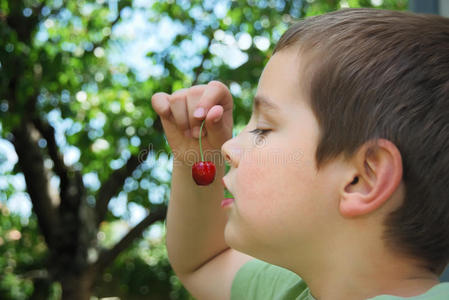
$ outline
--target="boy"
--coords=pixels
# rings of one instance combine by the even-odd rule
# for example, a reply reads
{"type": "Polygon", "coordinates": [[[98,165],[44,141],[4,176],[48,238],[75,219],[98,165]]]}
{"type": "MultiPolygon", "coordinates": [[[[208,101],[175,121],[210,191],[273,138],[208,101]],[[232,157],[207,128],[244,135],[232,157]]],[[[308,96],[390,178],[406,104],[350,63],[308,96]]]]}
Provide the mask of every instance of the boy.
{"type": "Polygon", "coordinates": [[[449,299],[449,283],[440,283],[438,278],[449,259],[449,110],[449,20],[442,17],[372,9],[345,9],[305,20],[293,26],[282,36],[260,78],[251,119],[242,132],[232,139],[232,98],[227,88],[217,81],[169,94],[159,93],[152,96],[152,105],[161,118],[168,141],[174,153],[171,197],[167,218],[167,250],[172,267],[187,289],[198,299],[313,299],[328,300],[377,299],[449,299]],[[210,156],[217,166],[216,180],[209,186],[196,186],[191,176],[192,153],[198,157],[199,126],[204,119],[207,132],[202,138],[203,149],[212,154],[219,149],[231,167],[224,177],[224,165],[216,155],[210,156]],[[223,200],[223,183],[235,197],[231,204],[223,200]]]}

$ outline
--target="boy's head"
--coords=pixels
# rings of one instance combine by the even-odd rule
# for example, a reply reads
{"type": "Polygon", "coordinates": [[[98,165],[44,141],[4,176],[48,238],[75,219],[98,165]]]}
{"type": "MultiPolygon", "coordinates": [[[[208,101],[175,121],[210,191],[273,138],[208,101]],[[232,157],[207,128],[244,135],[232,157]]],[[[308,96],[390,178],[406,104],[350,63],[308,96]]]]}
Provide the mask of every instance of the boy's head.
{"type": "Polygon", "coordinates": [[[309,96],[310,105],[318,121],[321,133],[316,153],[316,161],[318,169],[342,153],[347,158],[352,157],[360,147],[368,141],[380,138],[389,140],[399,149],[402,159],[405,194],[403,204],[385,219],[385,240],[389,246],[407,255],[424,260],[432,271],[440,272],[447,262],[449,253],[449,19],[433,15],[421,15],[405,12],[368,9],[346,9],[307,19],[291,27],[283,36],[276,47],[275,53],[290,48],[296,48],[298,53],[309,58],[301,70],[304,80],[301,84],[309,96]]]}
{"type": "MultiPolygon", "coordinates": [[[[223,151],[234,167],[224,179],[236,199],[224,234],[230,245],[250,254],[260,254],[259,249],[249,249],[248,240],[267,249],[259,258],[278,256],[291,256],[286,247],[283,254],[276,245],[299,236],[307,236],[307,242],[319,244],[325,239],[331,239],[332,228],[325,227],[326,217],[332,210],[339,211],[344,218],[359,218],[362,226],[374,219],[383,224],[381,235],[388,249],[401,255],[424,262],[425,267],[435,273],[441,272],[448,260],[449,252],[449,95],[449,19],[436,16],[370,9],[347,9],[309,18],[291,27],[280,39],[259,83],[258,94],[280,103],[280,111],[265,105],[258,106],[263,113],[254,113],[248,125],[248,130],[259,128],[272,130],[265,135],[255,138],[250,146],[250,133],[245,132],[224,144],[223,151]],[[306,103],[310,113],[305,108],[304,103],[292,104],[294,96],[306,103]],[[302,161],[300,165],[290,162],[298,158],[302,161]],[[365,218],[377,214],[383,218],[365,218]],[[281,109],[290,105],[291,110],[281,109]]],[[[287,265],[285,258],[279,258],[279,265],[287,265]]],[[[345,235],[335,228],[336,235],[345,235]]],[[[329,214],[329,220],[337,221],[329,214]]]]}

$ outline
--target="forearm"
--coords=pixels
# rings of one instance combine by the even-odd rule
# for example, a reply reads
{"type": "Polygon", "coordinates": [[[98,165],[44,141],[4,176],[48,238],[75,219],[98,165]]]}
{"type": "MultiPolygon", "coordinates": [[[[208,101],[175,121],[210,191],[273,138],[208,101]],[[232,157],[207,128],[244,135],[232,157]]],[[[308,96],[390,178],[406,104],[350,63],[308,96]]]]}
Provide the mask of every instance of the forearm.
{"type": "Polygon", "coordinates": [[[216,164],[217,170],[216,177],[213,183],[208,186],[200,186],[196,185],[192,178],[191,171],[191,167],[180,163],[174,163],[172,175],[172,186],[166,222],[167,229],[166,240],[169,261],[177,275],[189,274],[220,253],[229,248],[226,244],[224,238],[224,229],[227,217],[225,211],[221,208],[220,204],[224,194],[224,188],[221,182],[224,172],[224,166],[216,164]]]}

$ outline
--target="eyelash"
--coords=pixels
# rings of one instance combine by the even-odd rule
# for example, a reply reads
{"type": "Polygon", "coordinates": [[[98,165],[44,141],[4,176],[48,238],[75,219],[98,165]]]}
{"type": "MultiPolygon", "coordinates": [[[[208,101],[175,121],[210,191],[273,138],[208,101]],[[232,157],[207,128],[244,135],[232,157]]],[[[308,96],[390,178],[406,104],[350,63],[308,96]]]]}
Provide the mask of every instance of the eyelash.
{"type": "Polygon", "coordinates": [[[250,132],[250,133],[261,136],[265,135],[272,130],[270,129],[261,129],[257,128],[248,132],[250,132]]]}

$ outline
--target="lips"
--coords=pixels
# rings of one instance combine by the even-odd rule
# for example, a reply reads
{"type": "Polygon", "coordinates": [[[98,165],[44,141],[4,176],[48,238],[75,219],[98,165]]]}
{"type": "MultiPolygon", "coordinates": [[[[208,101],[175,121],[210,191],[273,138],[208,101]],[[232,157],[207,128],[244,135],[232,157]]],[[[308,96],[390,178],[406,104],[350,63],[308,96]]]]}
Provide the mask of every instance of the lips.
{"type": "Polygon", "coordinates": [[[228,206],[235,201],[234,200],[233,198],[224,198],[221,203],[221,207],[224,208],[228,206]]]}

